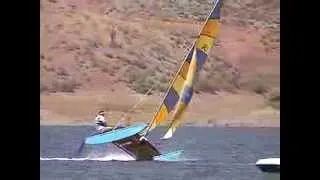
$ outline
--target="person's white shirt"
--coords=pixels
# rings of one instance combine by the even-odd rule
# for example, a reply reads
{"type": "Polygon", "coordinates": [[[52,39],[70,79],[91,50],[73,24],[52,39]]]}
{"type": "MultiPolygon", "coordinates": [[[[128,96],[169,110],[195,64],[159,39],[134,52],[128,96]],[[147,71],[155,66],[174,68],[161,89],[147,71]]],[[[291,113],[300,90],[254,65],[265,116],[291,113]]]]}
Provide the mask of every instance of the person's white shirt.
{"type": "Polygon", "coordinates": [[[105,117],[101,115],[97,115],[95,118],[96,129],[99,131],[100,130],[101,130],[107,126],[106,123],[105,117]],[[104,124],[106,125],[103,125],[104,124]]]}

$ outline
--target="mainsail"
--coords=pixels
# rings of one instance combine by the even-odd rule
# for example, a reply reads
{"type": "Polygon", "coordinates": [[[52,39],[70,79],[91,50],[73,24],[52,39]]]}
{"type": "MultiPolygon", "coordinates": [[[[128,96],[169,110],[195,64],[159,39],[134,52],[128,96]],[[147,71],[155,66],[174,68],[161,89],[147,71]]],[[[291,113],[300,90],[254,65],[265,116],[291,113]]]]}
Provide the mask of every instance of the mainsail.
{"type": "Polygon", "coordinates": [[[192,55],[192,58],[190,63],[189,68],[185,82],[183,86],[183,90],[179,93],[181,94],[178,102],[175,108],[175,110],[172,117],[172,122],[163,138],[164,139],[166,139],[171,138],[179,123],[183,113],[191,100],[193,93],[193,88],[194,80],[196,75],[197,67],[196,49],[194,48],[192,55]]]}
{"type": "Polygon", "coordinates": [[[188,53],[171,83],[165,94],[164,98],[159,107],[154,117],[145,133],[148,133],[167,119],[170,113],[174,111],[172,122],[170,125],[164,138],[170,138],[173,134],[180,121],[182,115],[189,103],[191,99],[193,93],[193,89],[194,79],[197,73],[202,67],[204,63],[207,58],[209,51],[213,46],[215,42],[218,32],[220,25],[220,16],[221,0],[216,0],[215,4],[206,21],[200,32],[199,36],[188,53]]]}

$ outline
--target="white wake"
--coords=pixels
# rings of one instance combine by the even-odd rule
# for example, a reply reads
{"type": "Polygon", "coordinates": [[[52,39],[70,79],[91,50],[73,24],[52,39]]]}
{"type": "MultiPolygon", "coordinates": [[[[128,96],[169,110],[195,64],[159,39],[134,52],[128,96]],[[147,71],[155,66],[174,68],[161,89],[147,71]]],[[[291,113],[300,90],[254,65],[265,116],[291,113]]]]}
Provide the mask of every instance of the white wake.
{"type": "Polygon", "coordinates": [[[84,158],[74,158],[56,157],[40,157],[40,160],[43,161],[132,161],[135,159],[128,155],[122,154],[108,154],[108,155],[101,157],[96,157],[92,155],[84,158]]]}

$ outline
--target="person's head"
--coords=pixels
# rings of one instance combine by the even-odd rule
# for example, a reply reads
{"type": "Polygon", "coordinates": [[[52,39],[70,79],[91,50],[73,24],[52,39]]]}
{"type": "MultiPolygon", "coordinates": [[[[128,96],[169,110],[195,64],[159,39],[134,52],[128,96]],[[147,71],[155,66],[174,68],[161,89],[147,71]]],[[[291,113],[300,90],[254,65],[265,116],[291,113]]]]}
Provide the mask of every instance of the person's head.
{"type": "Polygon", "coordinates": [[[104,111],[100,111],[99,110],[98,115],[100,115],[104,116],[105,114],[105,112],[104,111]]]}

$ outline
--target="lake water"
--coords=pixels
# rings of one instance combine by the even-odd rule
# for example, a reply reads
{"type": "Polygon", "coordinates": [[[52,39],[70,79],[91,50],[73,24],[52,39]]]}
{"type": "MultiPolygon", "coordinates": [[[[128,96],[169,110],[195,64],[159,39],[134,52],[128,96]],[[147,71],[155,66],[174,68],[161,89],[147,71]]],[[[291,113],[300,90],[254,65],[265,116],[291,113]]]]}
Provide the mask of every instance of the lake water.
{"type": "Polygon", "coordinates": [[[92,131],[93,127],[81,126],[41,126],[40,131],[40,175],[41,179],[74,179],[79,180],[83,179],[130,180],[138,180],[142,179],[147,180],[189,180],[193,179],[198,180],[257,180],[263,179],[263,175],[255,165],[256,161],[261,158],[280,157],[280,128],[250,128],[184,127],[178,128],[173,138],[167,142],[162,142],[158,140],[163,134],[165,129],[156,129],[150,134],[149,139],[156,144],[161,152],[165,152],[183,149],[185,152],[181,160],[175,162],[153,161],[141,161],[143,162],[131,161],[127,156],[112,145],[94,146],[86,146],[81,154],[75,154],[84,137],[92,131]]]}

